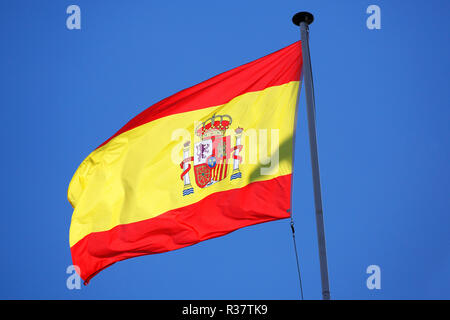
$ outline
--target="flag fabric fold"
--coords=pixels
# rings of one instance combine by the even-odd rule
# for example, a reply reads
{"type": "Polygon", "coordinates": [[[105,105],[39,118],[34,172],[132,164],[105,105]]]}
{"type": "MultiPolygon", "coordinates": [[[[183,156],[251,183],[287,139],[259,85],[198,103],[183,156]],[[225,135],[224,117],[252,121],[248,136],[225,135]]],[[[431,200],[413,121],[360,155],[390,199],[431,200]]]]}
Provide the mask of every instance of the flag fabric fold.
{"type": "Polygon", "coordinates": [[[295,42],[287,47],[174,94],[143,111],[98,147],[80,164],[69,185],[68,198],[74,209],[71,222],[69,239],[73,263],[79,267],[81,277],[86,283],[99,272],[114,263],[129,258],[174,250],[229,233],[243,227],[289,217],[291,184],[294,119],[302,65],[301,42],[295,42]]]}

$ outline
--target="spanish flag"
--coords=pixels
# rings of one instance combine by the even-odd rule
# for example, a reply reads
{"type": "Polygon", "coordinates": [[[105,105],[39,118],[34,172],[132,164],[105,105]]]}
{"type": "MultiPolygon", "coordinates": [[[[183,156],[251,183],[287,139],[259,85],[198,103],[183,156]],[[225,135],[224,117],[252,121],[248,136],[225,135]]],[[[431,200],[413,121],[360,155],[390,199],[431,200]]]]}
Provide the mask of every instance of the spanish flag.
{"type": "Polygon", "coordinates": [[[80,164],[71,181],[68,190],[68,199],[74,209],[70,229],[70,245],[73,263],[78,266],[81,278],[87,283],[100,271],[116,262],[133,257],[170,251],[195,244],[201,241],[224,235],[243,227],[289,217],[291,184],[294,120],[302,65],[301,42],[296,42],[280,50],[181,91],[151,106],[132,119],[116,133],[97,148],[80,164]]]}

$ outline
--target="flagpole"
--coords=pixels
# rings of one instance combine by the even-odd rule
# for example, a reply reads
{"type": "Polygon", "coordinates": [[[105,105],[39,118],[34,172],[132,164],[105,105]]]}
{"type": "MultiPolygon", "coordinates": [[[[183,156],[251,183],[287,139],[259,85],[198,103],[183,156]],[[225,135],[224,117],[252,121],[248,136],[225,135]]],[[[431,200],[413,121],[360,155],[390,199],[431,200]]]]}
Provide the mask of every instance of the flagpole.
{"type": "Polygon", "coordinates": [[[314,91],[310,56],[309,45],[309,25],[313,22],[314,18],[312,14],[308,12],[299,12],[293,16],[292,20],[294,24],[300,27],[303,62],[303,73],[306,98],[306,105],[309,134],[310,150],[312,172],[314,195],[316,223],[318,240],[319,257],[323,300],[329,300],[330,297],[326,249],[321,190],[319,168],[317,146],[316,130],[315,107],[314,91]]]}

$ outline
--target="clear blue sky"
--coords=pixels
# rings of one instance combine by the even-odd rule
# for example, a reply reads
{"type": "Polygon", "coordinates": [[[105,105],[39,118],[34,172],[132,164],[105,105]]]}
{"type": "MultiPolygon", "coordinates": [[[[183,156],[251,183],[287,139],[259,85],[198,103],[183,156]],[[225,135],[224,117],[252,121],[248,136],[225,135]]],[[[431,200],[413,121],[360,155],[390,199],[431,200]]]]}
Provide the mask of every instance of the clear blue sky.
{"type": "MultiPolygon", "coordinates": [[[[317,19],[311,27],[311,50],[316,96],[319,154],[322,182],[331,294],[334,299],[411,299],[450,298],[450,169],[449,19],[450,1],[221,1],[21,1],[0,2],[1,66],[1,182],[0,269],[1,273],[0,298],[41,299],[295,299],[300,296],[289,220],[283,220],[245,228],[225,236],[172,252],[126,260],[106,269],[80,290],[67,290],[66,285],[66,267],[71,264],[68,236],[72,209],[66,198],[68,184],[79,163],[96,147],[140,111],[167,96],[219,73],[277,50],[299,39],[299,31],[289,20],[296,11],[309,10],[317,19]],[[368,290],[366,286],[366,267],[372,264],[381,266],[381,290],[368,290]],[[72,3],[81,7],[81,30],[67,30],[66,9],[72,3]],[[381,7],[381,30],[368,30],[366,9],[372,3],[381,7]]],[[[305,298],[318,299],[321,294],[304,97],[302,89],[296,144],[294,211],[305,298]]]]}

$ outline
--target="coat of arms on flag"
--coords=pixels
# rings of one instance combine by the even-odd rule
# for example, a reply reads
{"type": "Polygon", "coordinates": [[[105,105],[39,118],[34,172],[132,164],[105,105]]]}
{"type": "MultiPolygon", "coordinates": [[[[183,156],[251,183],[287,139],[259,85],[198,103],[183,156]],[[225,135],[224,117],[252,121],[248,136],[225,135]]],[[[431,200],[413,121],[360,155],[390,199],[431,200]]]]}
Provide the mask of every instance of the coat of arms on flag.
{"type": "Polygon", "coordinates": [[[190,181],[189,172],[191,168],[190,162],[193,161],[195,182],[199,188],[205,188],[225,179],[230,172],[230,163],[233,159],[230,181],[242,177],[239,167],[241,159],[239,153],[242,149],[241,140],[241,136],[243,129],[239,127],[235,129],[235,146],[231,148],[231,136],[225,134],[232,124],[232,118],[228,115],[213,115],[212,117],[203,122],[195,128],[195,133],[201,140],[194,144],[193,152],[193,156],[190,156],[190,140],[184,144],[183,155],[183,161],[179,164],[183,171],[181,175],[184,185],[183,192],[183,196],[193,194],[194,190],[190,181]]]}

